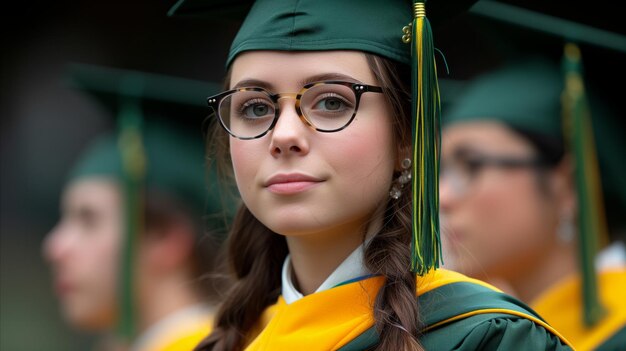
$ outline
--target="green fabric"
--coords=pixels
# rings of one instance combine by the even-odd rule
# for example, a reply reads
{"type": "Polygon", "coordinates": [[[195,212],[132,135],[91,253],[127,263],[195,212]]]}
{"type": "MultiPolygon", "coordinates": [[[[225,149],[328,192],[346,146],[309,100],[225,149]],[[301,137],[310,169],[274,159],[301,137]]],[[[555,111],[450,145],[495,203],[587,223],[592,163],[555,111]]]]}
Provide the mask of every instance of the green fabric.
{"type": "MultiPolygon", "coordinates": [[[[156,104],[160,107],[179,108],[193,107],[197,113],[199,108],[206,112],[206,97],[219,92],[222,88],[221,83],[199,81],[185,78],[152,73],[121,69],[85,64],[72,64],[67,67],[65,81],[71,87],[92,93],[109,108],[116,109],[120,102],[120,97],[127,96],[137,97],[145,102],[150,102],[150,105],[144,105],[144,109],[159,110],[155,108],[151,108],[152,104],[156,104]]],[[[184,120],[183,116],[179,117],[184,120]]]]}
{"type": "MultiPolygon", "coordinates": [[[[120,110],[118,114],[118,124],[120,132],[118,147],[122,165],[122,174],[118,180],[121,185],[121,189],[124,226],[123,234],[125,239],[120,251],[120,265],[118,293],[119,298],[118,307],[120,317],[117,324],[117,332],[124,340],[131,341],[137,334],[137,320],[138,310],[135,305],[136,288],[133,282],[135,277],[136,255],[140,233],[142,233],[144,226],[143,194],[145,177],[145,152],[142,141],[141,128],[143,116],[138,99],[134,96],[123,97],[120,106],[120,110]]],[[[138,88],[131,81],[132,87],[124,86],[126,88],[138,88]]]]}
{"type": "MultiPolygon", "coordinates": [[[[203,213],[208,194],[202,190],[207,190],[205,175],[204,151],[201,132],[191,133],[174,124],[160,121],[148,121],[142,131],[146,161],[145,186],[149,189],[157,190],[166,194],[172,194],[184,201],[199,213],[203,213]]],[[[101,136],[83,154],[71,173],[70,182],[86,177],[105,176],[119,180],[123,178],[121,155],[119,151],[118,134],[113,132],[101,136]]],[[[214,209],[206,208],[210,212],[214,212],[220,208],[212,203],[208,203],[214,209]]],[[[210,178],[215,179],[216,175],[212,171],[210,178]]]]}
{"type": "Polygon", "coordinates": [[[312,1],[284,0],[279,4],[275,1],[256,1],[231,46],[227,64],[231,64],[238,53],[251,50],[281,50],[285,51],[312,50],[356,50],[374,53],[406,64],[410,63],[410,49],[401,39],[401,28],[413,20],[409,1],[359,1],[357,6],[351,1],[320,0],[312,1]]]}
{"type": "Polygon", "coordinates": [[[531,59],[512,63],[503,68],[486,74],[469,83],[462,94],[443,117],[444,126],[459,122],[479,120],[494,120],[518,128],[549,135],[562,140],[562,127],[560,119],[561,113],[560,96],[563,89],[563,80],[557,67],[542,59],[531,59]]]}
{"type": "MultiPolygon", "coordinates": [[[[562,343],[560,339],[545,328],[529,319],[506,313],[487,313],[473,316],[449,323],[427,331],[420,337],[420,341],[426,350],[570,350],[568,346],[562,343]]],[[[419,310],[422,324],[427,327],[456,316],[474,311],[486,309],[504,309],[519,312],[536,318],[541,319],[532,309],[513,297],[507,295],[470,282],[457,282],[440,287],[418,296],[419,310]]],[[[373,326],[338,351],[348,351],[365,350],[379,342],[376,331],[373,326]]]]}
{"type": "Polygon", "coordinates": [[[520,301],[510,296],[470,282],[456,282],[458,283],[448,284],[426,293],[419,296],[418,301],[422,315],[422,322],[425,326],[429,326],[457,315],[477,310],[495,308],[505,309],[523,313],[536,318],[543,320],[540,316],[529,307],[520,301]]]}
{"type": "MultiPolygon", "coordinates": [[[[201,128],[208,109],[201,103],[204,98],[218,91],[220,85],[167,76],[93,66],[77,65],[70,68],[68,77],[71,84],[78,89],[85,90],[95,98],[100,105],[110,111],[112,118],[116,118],[120,103],[125,97],[122,87],[131,79],[139,88],[138,100],[143,111],[142,137],[145,154],[145,174],[144,185],[148,191],[153,190],[165,195],[170,196],[189,208],[199,219],[204,215],[209,228],[224,228],[223,213],[230,217],[235,209],[234,199],[229,201],[217,180],[217,175],[214,168],[207,170],[204,152],[204,136],[201,128]]],[[[102,176],[111,177],[121,182],[124,178],[117,131],[111,131],[103,134],[84,150],[69,175],[69,182],[82,178],[102,176]]]]}
{"type": "Polygon", "coordinates": [[[604,30],[592,26],[597,26],[601,27],[607,19],[602,16],[585,16],[584,24],[567,20],[549,15],[544,13],[532,11],[525,8],[512,5],[497,1],[482,0],[476,6],[472,7],[471,12],[476,14],[524,28],[538,31],[581,44],[594,45],[626,53],[626,36],[621,34],[604,30]]]}
{"type": "Polygon", "coordinates": [[[79,158],[74,165],[68,180],[70,182],[86,177],[98,176],[113,177],[117,179],[121,178],[122,174],[122,167],[121,158],[117,146],[117,135],[114,133],[108,133],[105,135],[101,135],[96,139],[84,150],[79,158]]]}
{"type": "Polygon", "coordinates": [[[420,340],[426,350],[462,350],[466,351],[475,350],[499,350],[503,351],[514,350],[526,351],[545,350],[572,350],[572,348],[562,343],[559,339],[544,328],[527,319],[505,314],[485,314],[466,318],[451,324],[447,327],[434,330],[424,335],[420,340]]]}
{"type": "MultiPolygon", "coordinates": [[[[214,19],[224,16],[241,19],[248,14],[240,30],[232,44],[227,62],[228,66],[237,54],[250,50],[308,51],[313,50],[357,50],[377,54],[410,65],[410,46],[402,42],[402,28],[412,21],[412,1],[406,0],[385,1],[375,0],[313,0],[309,1],[297,0],[221,1],[181,0],[171,10],[169,15],[199,15],[214,19]]],[[[432,1],[427,2],[427,18],[435,25],[467,9],[476,0],[432,1]]]]}
{"type": "Polygon", "coordinates": [[[626,325],[620,330],[614,334],[607,340],[597,347],[595,351],[622,351],[626,349],[626,325]]]}

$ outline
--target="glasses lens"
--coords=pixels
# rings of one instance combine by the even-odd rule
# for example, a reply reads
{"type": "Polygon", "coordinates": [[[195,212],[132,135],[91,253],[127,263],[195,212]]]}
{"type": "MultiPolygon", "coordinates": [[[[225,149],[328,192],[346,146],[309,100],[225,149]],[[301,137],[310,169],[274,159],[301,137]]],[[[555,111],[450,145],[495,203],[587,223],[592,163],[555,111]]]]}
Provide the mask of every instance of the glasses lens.
{"type": "Polygon", "coordinates": [[[236,136],[244,138],[249,138],[259,136],[268,130],[271,125],[275,115],[275,109],[274,104],[267,93],[262,91],[242,90],[233,93],[222,100],[219,107],[219,117],[230,132],[236,136]]]}
{"type": "Polygon", "coordinates": [[[355,111],[356,105],[356,97],[353,91],[350,87],[344,85],[327,83],[316,85],[308,89],[303,95],[301,99],[301,109],[307,120],[319,130],[328,131],[334,131],[345,127],[350,121],[355,111]]]}
{"type": "Polygon", "coordinates": [[[461,165],[455,162],[451,163],[441,163],[440,172],[440,185],[447,185],[457,196],[461,196],[465,194],[471,182],[471,176],[467,170],[461,165]]]}

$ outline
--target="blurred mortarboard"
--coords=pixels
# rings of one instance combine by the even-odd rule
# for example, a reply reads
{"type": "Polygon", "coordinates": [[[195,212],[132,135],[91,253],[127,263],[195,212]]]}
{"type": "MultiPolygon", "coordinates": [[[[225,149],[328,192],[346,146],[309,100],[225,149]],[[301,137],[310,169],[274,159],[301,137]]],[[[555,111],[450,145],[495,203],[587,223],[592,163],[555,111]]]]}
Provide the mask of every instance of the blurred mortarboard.
{"type": "Polygon", "coordinates": [[[87,65],[70,65],[66,76],[70,85],[91,95],[118,120],[118,129],[97,139],[84,152],[70,174],[70,182],[87,177],[110,177],[120,182],[123,198],[123,210],[125,214],[125,242],[121,256],[122,264],[120,287],[120,317],[118,331],[123,338],[130,340],[135,334],[133,278],[134,256],[139,234],[142,230],[144,214],[144,194],[155,191],[186,207],[196,219],[202,219],[206,229],[214,234],[224,232],[235,209],[235,199],[228,196],[229,191],[219,182],[214,168],[208,168],[205,162],[202,123],[208,110],[202,102],[207,96],[219,91],[221,85],[155,74],[87,65]]]}
{"type": "Polygon", "coordinates": [[[476,0],[456,0],[452,1],[434,0],[397,0],[391,1],[369,0],[321,0],[299,1],[295,0],[219,1],[181,0],[170,10],[170,15],[198,15],[214,21],[221,16],[244,21],[231,46],[226,65],[230,66],[236,56],[242,52],[258,50],[300,51],[355,50],[375,54],[411,67],[412,75],[413,157],[412,168],[413,230],[411,270],[419,274],[424,274],[439,265],[441,251],[439,243],[438,188],[438,159],[440,140],[439,120],[440,112],[440,99],[435,60],[435,53],[430,22],[440,23],[463,12],[473,4],[476,0]]]}
{"type": "MultiPolygon", "coordinates": [[[[207,170],[204,153],[202,123],[209,111],[202,103],[203,99],[220,90],[220,85],[181,78],[135,71],[116,69],[98,66],[74,64],[68,67],[67,79],[70,85],[87,93],[92,97],[115,118],[121,117],[125,105],[136,103],[137,113],[142,117],[138,125],[141,130],[145,160],[144,184],[148,190],[153,189],[175,197],[186,205],[198,215],[221,213],[222,209],[219,199],[221,195],[215,172],[211,169],[207,170]]],[[[101,136],[86,149],[70,173],[70,180],[82,177],[105,175],[121,180],[124,176],[124,169],[118,141],[118,131],[111,131],[101,136]]]]}
{"type": "Polygon", "coordinates": [[[563,5],[559,3],[551,4],[540,2],[534,2],[535,7],[545,7],[550,9],[550,13],[529,9],[534,3],[521,0],[505,1],[482,0],[470,9],[470,13],[487,18],[509,25],[526,29],[565,40],[605,48],[626,54],[626,39],[623,28],[619,33],[606,28],[607,25],[620,23],[621,18],[615,17],[617,13],[610,13],[611,5],[616,6],[613,2],[601,1],[588,8],[583,8],[584,4],[576,3],[570,3],[563,5]],[[582,17],[584,23],[573,18],[578,18],[582,17]]]}

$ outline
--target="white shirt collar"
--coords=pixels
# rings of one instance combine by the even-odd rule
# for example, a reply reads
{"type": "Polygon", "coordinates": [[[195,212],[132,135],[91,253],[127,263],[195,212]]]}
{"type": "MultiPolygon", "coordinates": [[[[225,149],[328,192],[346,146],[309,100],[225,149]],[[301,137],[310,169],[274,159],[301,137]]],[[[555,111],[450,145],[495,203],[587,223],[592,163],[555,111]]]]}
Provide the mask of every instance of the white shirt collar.
{"type": "Polygon", "coordinates": [[[614,268],[621,268],[626,267],[626,246],[621,241],[617,241],[602,250],[596,257],[596,269],[600,271],[607,270],[614,268]]]}
{"type": "Polygon", "coordinates": [[[131,351],[145,351],[154,349],[154,342],[163,334],[168,331],[170,331],[182,326],[186,326],[186,322],[195,321],[205,321],[209,319],[212,313],[212,309],[209,305],[201,304],[192,305],[176,311],[152,325],[148,329],[141,333],[131,347],[131,351]]]}
{"type": "MultiPolygon", "coordinates": [[[[328,277],[318,288],[315,293],[327,290],[337,285],[352,279],[370,274],[363,264],[363,245],[359,245],[328,277]]],[[[286,303],[290,304],[304,297],[295,287],[292,280],[292,268],[290,255],[287,255],[282,268],[282,296],[286,303]]]]}

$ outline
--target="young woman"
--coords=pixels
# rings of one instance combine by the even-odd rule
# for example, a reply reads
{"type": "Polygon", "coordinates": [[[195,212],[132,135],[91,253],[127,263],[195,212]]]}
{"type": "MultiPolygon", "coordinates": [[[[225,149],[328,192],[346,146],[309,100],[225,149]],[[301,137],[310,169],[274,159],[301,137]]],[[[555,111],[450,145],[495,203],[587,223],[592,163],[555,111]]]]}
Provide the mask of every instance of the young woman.
{"type": "Polygon", "coordinates": [[[608,209],[617,216],[609,218],[613,235],[612,242],[598,257],[598,295],[603,310],[595,321],[584,320],[590,316],[583,307],[584,280],[580,276],[579,248],[582,238],[577,240],[578,220],[587,210],[579,209],[574,163],[575,158],[564,139],[561,119],[563,78],[558,68],[545,59],[532,58],[518,61],[482,76],[472,82],[458,102],[444,118],[442,157],[441,204],[447,261],[445,266],[476,278],[488,281],[528,303],[580,350],[617,350],[626,345],[626,304],[622,298],[626,287],[626,251],[616,234],[624,229],[623,212],[626,200],[626,191],[617,168],[621,167],[610,157],[625,149],[616,129],[600,128],[610,125],[610,116],[594,109],[593,122],[600,138],[596,138],[603,172],[603,185],[608,209]]]}
{"type": "MultiPolygon", "coordinates": [[[[235,282],[218,312],[213,333],[196,349],[201,350],[388,350],[567,349],[566,342],[522,304],[483,283],[443,270],[428,270],[417,276],[411,271],[412,257],[412,177],[422,177],[411,172],[413,159],[410,47],[397,34],[411,19],[411,6],[403,1],[289,1],[282,3],[259,1],[254,4],[231,49],[228,64],[227,91],[207,99],[217,120],[215,157],[231,165],[243,202],[230,234],[228,251],[235,282]]],[[[420,168],[425,174],[434,169],[420,168]]]]}

